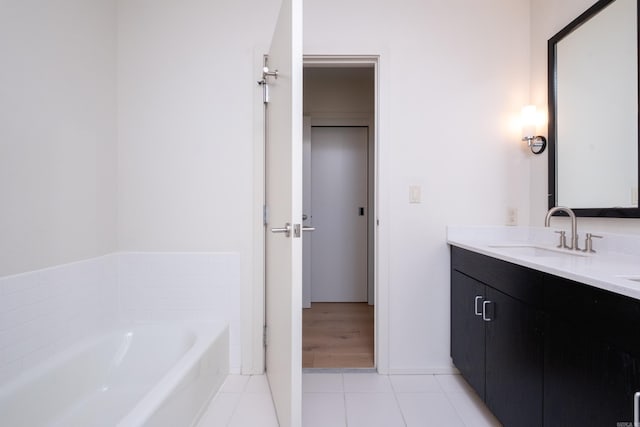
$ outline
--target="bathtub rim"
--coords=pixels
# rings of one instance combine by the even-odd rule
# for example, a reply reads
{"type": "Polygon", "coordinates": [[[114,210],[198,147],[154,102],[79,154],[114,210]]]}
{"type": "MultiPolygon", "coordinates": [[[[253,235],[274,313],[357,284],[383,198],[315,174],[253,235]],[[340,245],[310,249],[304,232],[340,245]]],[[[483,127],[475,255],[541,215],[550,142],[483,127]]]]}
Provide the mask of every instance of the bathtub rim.
{"type": "MultiPolygon", "coordinates": [[[[229,328],[228,323],[219,321],[208,321],[196,322],[191,321],[187,322],[179,322],[178,326],[187,327],[196,334],[196,340],[190,349],[170,368],[118,423],[115,427],[143,426],[165,402],[179,385],[181,381],[200,360],[210,347],[226,334],[228,340],[229,328]]],[[[148,322],[135,324],[138,326],[151,325],[177,325],[173,322],[148,322]]]]}

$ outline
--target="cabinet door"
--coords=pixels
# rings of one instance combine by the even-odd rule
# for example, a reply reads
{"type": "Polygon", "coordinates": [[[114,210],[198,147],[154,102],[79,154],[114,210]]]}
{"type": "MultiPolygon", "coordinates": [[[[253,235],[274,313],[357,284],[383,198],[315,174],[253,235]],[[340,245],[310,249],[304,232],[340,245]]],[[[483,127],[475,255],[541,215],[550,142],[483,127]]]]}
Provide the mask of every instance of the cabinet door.
{"type": "Polygon", "coordinates": [[[486,323],[486,404],[506,427],[542,426],[543,358],[543,340],[542,329],[544,325],[542,314],[517,300],[492,288],[487,287],[486,299],[491,302],[488,306],[488,315],[492,320],[486,323]]]}
{"type": "Polygon", "coordinates": [[[571,425],[589,427],[631,425],[633,409],[633,394],[640,389],[640,359],[617,349],[583,328],[575,326],[564,320],[552,316],[545,338],[544,426],[561,427],[571,425]]]}
{"type": "Polygon", "coordinates": [[[483,400],[485,395],[485,323],[480,316],[476,316],[476,297],[479,297],[477,302],[478,308],[481,308],[485,288],[483,284],[453,269],[451,280],[451,356],[455,365],[460,371],[469,384],[473,387],[483,400]]]}

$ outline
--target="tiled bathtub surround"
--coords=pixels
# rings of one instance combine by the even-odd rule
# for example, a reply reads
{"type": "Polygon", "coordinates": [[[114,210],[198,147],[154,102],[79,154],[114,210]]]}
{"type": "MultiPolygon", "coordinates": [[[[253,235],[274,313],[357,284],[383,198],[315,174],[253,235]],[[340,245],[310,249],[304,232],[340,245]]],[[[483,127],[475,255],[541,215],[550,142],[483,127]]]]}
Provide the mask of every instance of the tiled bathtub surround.
{"type": "Polygon", "coordinates": [[[94,331],[110,327],[117,319],[117,255],[105,256],[22,274],[0,278],[0,382],[31,368],[47,357],[67,346],[72,342],[94,331]]]}
{"type": "Polygon", "coordinates": [[[240,360],[239,255],[223,253],[117,253],[87,260],[21,274],[0,278],[0,383],[20,374],[82,337],[125,323],[201,320],[222,320],[230,322],[230,360],[232,372],[239,372],[240,360]]]}
{"type": "Polygon", "coordinates": [[[119,287],[119,319],[127,323],[166,321],[215,321],[222,320],[229,322],[230,342],[230,372],[240,372],[240,262],[239,255],[234,253],[121,253],[119,257],[118,279],[119,287]]]}

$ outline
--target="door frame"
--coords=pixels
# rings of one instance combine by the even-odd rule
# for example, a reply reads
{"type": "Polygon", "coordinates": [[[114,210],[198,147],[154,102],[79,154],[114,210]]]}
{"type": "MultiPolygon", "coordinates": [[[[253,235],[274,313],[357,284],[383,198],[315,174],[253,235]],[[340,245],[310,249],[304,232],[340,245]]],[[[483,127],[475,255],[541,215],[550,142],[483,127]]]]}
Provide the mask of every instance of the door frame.
{"type": "MultiPolygon", "coordinates": [[[[374,362],[380,374],[389,374],[389,249],[390,245],[389,236],[388,181],[386,152],[381,136],[381,69],[384,64],[382,55],[303,55],[303,66],[326,67],[374,67],[374,98],[375,112],[373,116],[373,124],[368,125],[373,132],[374,179],[373,179],[374,191],[373,217],[375,222],[374,229],[373,253],[374,319],[374,362]]],[[[265,243],[263,217],[265,174],[264,161],[265,157],[264,148],[262,90],[256,86],[253,97],[254,113],[253,200],[254,212],[252,216],[253,256],[251,261],[253,279],[251,289],[242,289],[242,374],[259,374],[264,372],[264,358],[265,352],[263,344],[265,304],[265,243]]],[[[254,76],[258,76],[262,66],[264,50],[256,49],[254,53],[254,76]]]]}

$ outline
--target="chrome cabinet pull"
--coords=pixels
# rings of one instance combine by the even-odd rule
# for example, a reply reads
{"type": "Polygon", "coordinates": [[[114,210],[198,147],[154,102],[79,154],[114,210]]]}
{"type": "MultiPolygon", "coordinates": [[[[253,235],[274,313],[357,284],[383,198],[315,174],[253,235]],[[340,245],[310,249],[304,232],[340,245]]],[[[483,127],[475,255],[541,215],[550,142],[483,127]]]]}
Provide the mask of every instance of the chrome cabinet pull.
{"type": "Polygon", "coordinates": [[[483,296],[479,295],[477,296],[475,296],[474,305],[475,311],[475,315],[478,316],[482,316],[483,314],[480,310],[478,306],[478,304],[479,300],[483,299],[483,296]]]}
{"type": "Polygon", "coordinates": [[[488,304],[492,304],[492,301],[490,301],[486,300],[488,301],[483,301],[482,310],[482,319],[487,322],[489,322],[493,320],[492,318],[487,317],[487,311],[486,309],[488,304]]]}

